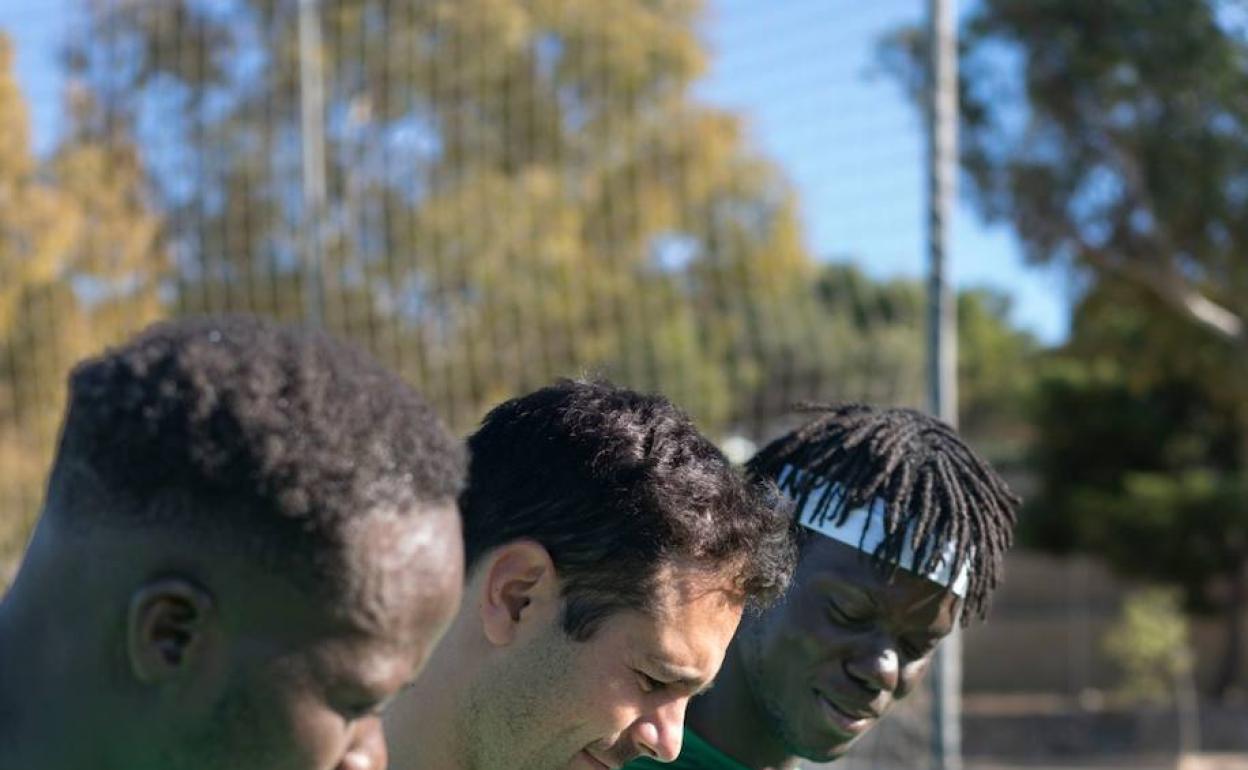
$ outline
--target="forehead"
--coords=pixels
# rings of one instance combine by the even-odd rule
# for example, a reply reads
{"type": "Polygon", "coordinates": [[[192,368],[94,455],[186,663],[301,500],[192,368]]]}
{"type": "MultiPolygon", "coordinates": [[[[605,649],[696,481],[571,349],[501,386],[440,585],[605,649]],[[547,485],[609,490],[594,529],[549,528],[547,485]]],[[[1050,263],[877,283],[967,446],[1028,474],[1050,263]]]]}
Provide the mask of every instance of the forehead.
{"type": "Polygon", "coordinates": [[[340,598],[339,611],[357,630],[398,641],[421,641],[438,631],[453,615],[461,597],[463,578],[463,549],[459,513],[453,502],[406,511],[378,508],[347,526],[344,541],[345,590],[340,598]]]}
{"type": "Polygon", "coordinates": [[[951,630],[962,601],[946,587],[904,569],[888,570],[875,563],[870,555],[844,543],[817,535],[803,549],[795,578],[795,591],[817,596],[848,593],[859,595],[873,604],[879,615],[914,624],[943,623],[951,630]]]}
{"type": "Polygon", "coordinates": [[[682,678],[709,681],[718,670],[726,650],[740,621],[744,605],[740,595],[721,579],[699,571],[676,568],[660,570],[654,605],[649,612],[620,611],[605,623],[601,631],[615,638],[626,653],[640,661],[665,667],[673,674],[680,674],[682,678]]]}

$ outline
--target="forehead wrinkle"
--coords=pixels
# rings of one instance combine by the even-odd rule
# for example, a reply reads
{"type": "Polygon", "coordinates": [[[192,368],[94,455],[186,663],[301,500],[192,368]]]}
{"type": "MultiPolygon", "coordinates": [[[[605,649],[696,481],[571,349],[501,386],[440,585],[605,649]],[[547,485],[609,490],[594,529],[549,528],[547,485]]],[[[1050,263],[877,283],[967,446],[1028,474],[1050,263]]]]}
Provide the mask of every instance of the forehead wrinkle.
{"type": "Polygon", "coordinates": [[[694,661],[690,664],[677,662],[696,655],[696,650],[692,649],[688,640],[678,635],[674,637],[670,634],[660,634],[653,639],[648,652],[644,653],[643,660],[652,671],[666,679],[676,681],[693,682],[700,686],[702,680],[701,661],[694,661]]]}
{"type": "MultiPolygon", "coordinates": [[[[743,604],[723,582],[699,569],[691,572],[668,567],[668,579],[663,581],[654,606],[649,614],[652,620],[640,641],[638,660],[660,677],[692,690],[700,690],[707,686],[717,666],[715,643],[722,640],[726,645],[732,634],[728,632],[728,639],[718,640],[706,635],[713,631],[709,626],[704,634],[689,626],[700,616],[716,625],[724,612],[739,611],[743,604]],[[687,615],[697,607],[697,616],[687,615]]],[[[740,614],[732,625],[734,631],[740,614]]]]}
{"type": "Polygon", "coordinates": [[[700,672],[696,667],[684,666],[675,664],[651,654],[647,656],[646,660],[654,671],[661,674],[674,681],[697,684],[701,682],[700,672]]]}

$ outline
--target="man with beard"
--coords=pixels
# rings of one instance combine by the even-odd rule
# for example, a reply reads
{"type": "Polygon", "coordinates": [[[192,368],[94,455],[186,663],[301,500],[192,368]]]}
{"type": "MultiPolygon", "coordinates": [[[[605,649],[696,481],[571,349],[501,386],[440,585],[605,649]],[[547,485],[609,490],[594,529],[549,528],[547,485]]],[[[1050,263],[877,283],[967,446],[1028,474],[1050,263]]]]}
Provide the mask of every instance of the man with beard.
{"type": "Polygon", "coordinates": [[[462,498],[468,579],[461,610],[427,672],[388,718],[397,765],[405,770],[540,770],[615,768],[640,755],[670,762],[680,751],[684,710],[690,698],[710,686],[747,603],[769,601],[787,585],[794,559],[791,515],[769,482],[749,487],[723,456],[668,400],[599,383],[564,381],[495,407],[470,440],[469,484],[462,498]]]}
{"type": "MultiPolygon", "coordinates": [[[[794,580],[785,598],[767,613],[745,619],[734,640],[715,689],[691,703],[682,754],[670,767],[686,770],[791,770],[805,761],[823,764],[837,759],[895,703],[918,686],[940,640],[973,615],[982,617],[1000,574],[1003,554],[1011,543],[1018,501],[1001,478],[945,424],[910,409],[883,409],[851,404],[822,408],[811,422],[765,447],[748,464],[753,476],[775,480],[796,502],[800,555],[794,580]]],[[[642,759],[629,767],[642,770],[658,766],[642,759]]]]}
{"type": "Polygon", "coordinates": [[[68,408],[40,519],[16,580],[0,608],[0,765],[45,770],[381,770],[387,763],[378,711],[416,676],[453,616],[462,588],[462,538],[456,502],[464,471],[463,451],[420,397],[370,358],[325,336],[241,318],[186,321],[155,326],[125,346],[77,366],[70,379],[68,408]]]}

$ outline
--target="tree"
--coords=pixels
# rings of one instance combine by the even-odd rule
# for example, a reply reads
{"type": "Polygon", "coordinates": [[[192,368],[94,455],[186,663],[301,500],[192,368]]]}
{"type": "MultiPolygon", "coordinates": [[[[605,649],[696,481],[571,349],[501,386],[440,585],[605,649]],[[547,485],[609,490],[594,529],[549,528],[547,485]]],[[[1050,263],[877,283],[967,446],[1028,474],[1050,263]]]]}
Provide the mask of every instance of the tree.
{"type": "Polygon", "coordinates": [[[1221,695],[1243,681],[1239,663],[1244,636],[1243,615],[1248,602],[1248,476],[1244,471],[1244,403],[1224,377],[1226,344],[1194,326],[1178,324],[1141,308],[1139,286],[1111,283],[1093,292],[1080,305],[1071,342],[1048,366],[1036,400],[1036,466],[1039,488],[1023,517],[1023,540],[1052,551],[1082,550],[1100,555],[1120,572],[1182,587],[1191,610],[1219,613],[1226,627],[1226,644],[1214,688],[1221,695]]]}
{"type": "Polygon", "coordinates": [[[300,243],[312,237],[323,246],[327,325],[364,341],[427,390],[458,425],[466,427],[496,400],[563,374],[602,372],[638,387],[663,388],[713,428],[748,419],[756,392],[782,355],[769,353],[799,340],[814,352],[835,353],[816,331],[809,287],[815,268],[800,239],[791,191],[770,165],[747,150],[737,117],[697,102],[690,90],[706,64],[695,30],[702,4],[693,0],[617,0],[590,4],[551,0],[341,0],[319,4],[324,39],[309,69],[298,36],[299,3],[292,0],[85,3],[91,25],[68,59],[113,118],[143,137],[146,126],[160,127],[143,145],[158,149],[171,136],[179,149],[152,157],[154,183],[171,221],[180,256],[177,306],[183,310],[237,307],[298,316],[309,275],[300,243]],[[301,188],[300,73],[316,81],[317,59],[324,76],[327,198],[321,211],[307,210],[301,188]]]}
{"type": "Polygon", "coordinates": [[[125,2],[86,3],[90,34],[81,35],[68,60],[112,118],[141,136],[178,254],[177,306],[181,311],[243,308],[277,315],[302,316],[309,276],[303,248],[311,238],[323,247],[326,324],[369,345],[430,395],[456,425],[467,428],[497,400],[563,375],[601,372],[634,387],[661,389],[690,409],[708,431],[741,430],[759,437],[797,400],[848,398],[914,403],[921,401],[921,314],[904,319],[909,326],[857,323],[819,297],[823,272],[803,246],[792,191],[774,168],[745,145],[738,117],[698,102],[692,90],[706,63],[697,35],[703,4],[692,0],[619,0],[590,4],[551,0],[338,0],[317,4],[324,45],[301,49],[298,1],[284,0],[125,2]],[[306,208],[299,86],[318,83],[323,72],[327,196],[319,211],[306,208]]]}
{"type": "Polygon", "coordinates": [[[143,171],[132,145],[99,131],[93,106],[80,93],[71,100],[72,127],[66,139],[48,159],[37,159],[30,148],[27,110],[12,73],[12,50],[7,38],[0,33],[0,469],[0,568],[20,550],[38,505],[64,399],[64,375],[72,363],[158,315],[160,311],[158,293],[165,257],[159,245],[159,221],[147,207],[142,193],[143,171]]]}
{"type": "MultiPolygon", "coordinates": [[[[1234,565],[1219,557],[1208,568],[1229,582],[1228,651],[1218,686],[1223,691],[1236,680],[1246,557],[1233,541],[1248,504],[1235,493],[1248,461],[1248,418],[1240,404],[1248,400],[1248,339],[1243,308],[1248,307],[1248,177],[1248,101],[1248,30],[1240,3],[1230,0],[1108,0],[1091,4],[1074,0],[983,0],[967,18],[960,37],[961,158],[971,200],[986,218],[1012,224],[1031,262],[1061,266],[1081,278],[1088,294],[1082,339],[1062,360],[1071,380],[1050,382],[1039,424],[1046,433],[1062,429],[1044,422],[1069,409],[1081,415],[1064,442],[1046,478],[1063,490],[1092,471],[1112,480],[1112,499],[1173,508],[1163,519],[1197,517],[1209,526],[1227,526],[1234,565]],[[1180,462],[1138,456],[1146,425],[1168,446],[1207,446],[1230,439],[1246,443],[1221,456],[1212,472],[1208,455],[1180,462]],[[1191,409],[1232,422],[1203,421],[1198,429],[1169,421],[1180,397],[1192,399],[1191,409]],[[1187,485],[1154,479],[1169,491],[1141,480],[1137,473],[1187,473],[1187,485]],[[1130,357],[1131,365],[1102,382],[1113,357],[1130,357]],[[1091,445],[1132,459],[1091,456],[1091,445]],[[1130,307],[1107,308],[1108,296],[1130,307]],[[1203,382],[1178,371],[1201,371],[1203,382]]],[[[912,29],[894,35],[883,48],[885,60],[917,96],[921,95],[923,38],[912,29]]],[[[1095,520],[1119,523],[1108,509],[1086,508],[1080,522],[1058,516],[1069,544],[1104,553],[1112,544],[1085,531],[1095,520]]],[[[1182,576],[1158,565],[1153,576],[1183,580],[1194,602],[1202,592],[1189,585],[1213,574],[1182,576]]],[[[1109,554],[1125,570],[1134,566],[1109,554]]],[[[1054,501],[1066,494],[1050,489],[1054,501]]]]}
{"type": "MultiPolygon", "coordinates": [[[[1242,255],[1248,242],[1248,207],[1243,171],[1248,163],[1248,103],[1241,97],[1248,82],[1248,27],[1238,0],[1193,0],[1080,2],[1076,0],[984,0],[968,18],[961,33],[962,162],[973,200],[985,217],[1013,224],[1030,260],[1075,266],[1096,280],[1125,280],[1137,285],[1168,312],[1242,348],[1248,340],[1242,308],[1248,293],[1248,269],[1242,255]]],[[[885,59],[917,96],[922,83],[922,37],[914,30],[903,30],[885,45],[885,59]]]]}
{"type": "MultiPolygon", "coordinates": [[[[877,389],[868,398],[881,402],[923,404],[926,380],[923,331],[927,312],[925,285],[914,279],[873,280],[851,264],[831,264],[824,268],[815,288],[827,320],[846,324],[849,336],[871,341],[869,345],[847,347],[844,360],[838,362],[844,377],[856,372],[877,389]]],[[[991,444],[994,450],[1012,454],[1027,435],[1028,416],[1025,405],[1032,386],[1040,347],[1032,335],[1011,323],[1011,298],[996,290],[973,287],[957,292],[959,428],[980,445],[991,444]]]]}

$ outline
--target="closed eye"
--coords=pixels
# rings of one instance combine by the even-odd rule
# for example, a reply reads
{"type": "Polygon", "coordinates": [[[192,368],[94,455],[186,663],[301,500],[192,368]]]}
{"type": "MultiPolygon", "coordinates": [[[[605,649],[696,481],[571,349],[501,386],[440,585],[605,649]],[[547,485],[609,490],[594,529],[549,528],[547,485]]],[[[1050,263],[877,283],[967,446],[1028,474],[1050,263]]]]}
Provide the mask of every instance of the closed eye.
{"type": "Polygon", "coordinates": [[[861,616],[848,612],[833,600],[828,599],[827,604],[831,619],[835,622],[846,625],[859,625],[868,622],[869,618],[865,616],[861,616]]]}
{"type": "Polygon", "coordinates": [[[656,679],[639,670],[635,670],[638,677],[639,687],[643,693],[650,693],[662,690],[667,687],[667,683],[656,679]]]}
{"type": "Polygon", "coordinates": [[[380,716],[395,699],[394,695],[380,699],[372,697],[352,701],[346,701],[335,709],[343,718],[350,722],[373,716],[380,716]]]}
{"type": "Polygon", "coordinates": [[[339,713],[348,721],[354,721],[371,716],[378,715],[384,710],[385,703],[368,702],[368,703],[353,704],[339,709],[339,713]]]}

